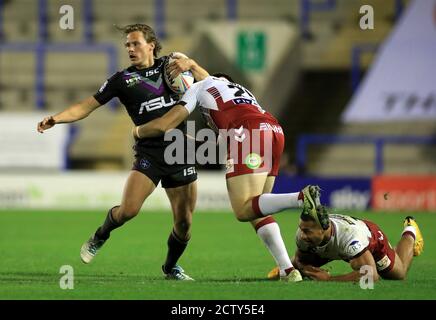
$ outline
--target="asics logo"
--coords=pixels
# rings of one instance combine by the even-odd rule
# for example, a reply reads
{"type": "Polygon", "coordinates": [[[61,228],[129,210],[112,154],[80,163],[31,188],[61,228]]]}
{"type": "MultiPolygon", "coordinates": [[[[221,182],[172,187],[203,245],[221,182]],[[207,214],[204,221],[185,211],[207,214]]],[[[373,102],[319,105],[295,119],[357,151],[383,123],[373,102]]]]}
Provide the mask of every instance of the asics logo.
{"type": "Polygon", "coordinates": [[[139,114],[142,114],[144,111],[144,109],[148,112],[156,110],[165,107],[170,107],[174,105],[177,101],[172,99],[172,97],[169,98],[169,101],[165,101],[165,97],[158,97],[142,103],[139,110],[139,114]]]}

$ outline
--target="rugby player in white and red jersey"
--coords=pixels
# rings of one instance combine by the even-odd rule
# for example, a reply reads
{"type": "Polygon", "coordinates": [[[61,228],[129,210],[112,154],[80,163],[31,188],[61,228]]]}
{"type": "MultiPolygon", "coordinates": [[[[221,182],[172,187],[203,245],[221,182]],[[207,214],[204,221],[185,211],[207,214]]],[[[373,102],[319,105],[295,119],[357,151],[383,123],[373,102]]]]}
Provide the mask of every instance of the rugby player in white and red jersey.
{"type": "MultiPolygon", "coordinates": [[[[315,280],[326,281],[359,281],[362,275],[367,273],[368,269],[361,273],[360,269],[364,266],[370,269],[374,282],[380,278],[395,280],[401,280],[405,279],[413,257],[422,254],[424,243],[422,234],[414,218],[410,216],[405,218],[403,231],[400,240],[394,250],[391,245],[385,233],[373,222],[339,214],[329,214],[324,206],[319,206],[316,215],[302,213],[296,235],[297,252],[292,260],[295,266],[306,276],[315,280]],[[329,272],[319,268],[332,260],[343,260],[349,263],[353,271],[347,274],[331,276],[329,272]]],[[[269,278],[278,278],[278,271],[276,267],[269,273],[269,278]]]]}
{"type": "Polygon", "coordinates": [[[242,86],[236,83],[226,74],[216,74],[194,84],[188,89],[175,107],[163,116],[148,123],[134,128],[133,135],[139,139],[162,135],[169,130],[177,127],[198,105],[209,126],[222,134],[224,132],[228,150],[226,179],[229,198],[234,212],[239,221],[250,221],[258,235],[269,250],[276,262],[281,280],[294,282],[302,280],[300,273],[293,267],[280,233],[279,227],[271,215],[286,209],[303,207],[304,211],[315,210],[320,203],[319,199],[320,195],[318,186],[308,186],[299,192],[283,194],[277,194],[271,193],[278,172],[280,159],[284,146],[284,136],[282,128],[276,119],[261,107],[251,92],[242,86]]]}

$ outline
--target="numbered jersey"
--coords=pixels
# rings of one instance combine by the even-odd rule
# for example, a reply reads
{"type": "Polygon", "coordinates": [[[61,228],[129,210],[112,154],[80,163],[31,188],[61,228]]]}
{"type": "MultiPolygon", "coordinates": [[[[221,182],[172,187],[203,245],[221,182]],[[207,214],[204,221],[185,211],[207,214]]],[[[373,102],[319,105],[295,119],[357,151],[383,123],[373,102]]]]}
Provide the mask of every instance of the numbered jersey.
{"type": "Polygon", "coordinates": [[[210,76],[205,79],[192,85],[179,102],[191,113],[198,105],[208,125],[216,130],[221,129],[231,129],[240,127],[239,122],[250,119],[262,119],[268,122],[278,123],[275,118],[261,107],[252,93],[241,85],[230,82],[222,78],[218,78],[210,76]]]}
{"type": "Polygon", "coordinates": [[[300,229],[297,230],[296,241],[298,248],[303,252],[308,252],[313,253],[324,259],[331,260],[345,260],[347,261],[360,255],[367,249],[371,249],[369,247],[372,234],[367,225],[364,221],[346,215],[330,214],[329,216],[332,227],[332,235],[328,243],[322,246],[310,247],[307,242],[302,240],[300,234],[301,234],[300,229]]]}

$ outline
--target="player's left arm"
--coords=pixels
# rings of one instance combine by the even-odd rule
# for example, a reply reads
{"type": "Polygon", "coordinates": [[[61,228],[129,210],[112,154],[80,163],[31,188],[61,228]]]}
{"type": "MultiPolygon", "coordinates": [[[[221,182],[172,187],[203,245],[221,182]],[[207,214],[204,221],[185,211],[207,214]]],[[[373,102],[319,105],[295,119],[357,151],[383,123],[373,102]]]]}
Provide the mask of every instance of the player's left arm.
{"type": "Polygon", "coordinates": [[[373,257],[369,250],[365,250],[363,253],[354,258],[350,260],[350,265],[354,271],[342,275],[332,276],[327,272],[319,268],[312,267],[305,270],[305,274],[315,280],[324,281],[359,281],[362,275],[363,276],[360,272],[361,267],[366,266],[372,270],[373,278],[376,282],[379,278],[377,271],[375,262],[373,257]]]}
{"type": "Polygon", "coordinates": [[[194,59],[177,56],[173,56],[174,60],[168,67],[168,71],[171,77],[173,78],[177,77],[180,73],[190,70],[196,81],[200,81],[204,79],[209,76],[209,73],[197,63],[194,59]]]}
{"type": "Polygon", "coordinates": [[[178,103],[169,111],[159,118],[153,120],[143,125],[137,126],[133,129],[133,136],[137,139],[161,136],[162,135],[169,130],[177,127],[182,121],[186,119],[195,108],[202,88],[203,82],[197,82],[192,85],[184,94],[178,103]]]}
{"type": "Polygon", "coordinates": [[[162,135],[169,130],[175,128],[184,120],[189,116],[189,112],[184,106],[179,104],[175,106],[163,116],[159,118],[153,120],[145,124],[133,128],[133,136],[138,139],[145,138],[161,136],[162,135]]]}

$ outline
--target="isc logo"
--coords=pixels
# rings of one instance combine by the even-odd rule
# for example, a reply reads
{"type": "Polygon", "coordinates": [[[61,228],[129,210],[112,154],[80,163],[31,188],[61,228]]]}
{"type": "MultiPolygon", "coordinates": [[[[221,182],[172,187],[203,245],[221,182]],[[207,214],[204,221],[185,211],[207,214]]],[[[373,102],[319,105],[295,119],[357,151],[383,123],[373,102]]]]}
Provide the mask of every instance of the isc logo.
{"type": "Polygon", "coordinates": [[[165,97],[160,97],[141,103],[141,106],[139,110],[139,114],[140,114],[144,113],[143,112],[145,108],[147,112],[153,111],[159,109],[163,107],[169,107],[173,106],[176,102],[171,96],[169,101],[165,101],[165,97]]]}
{"type": "Polygon", "coordinates": [[[184,172],[184,176],[192,175],[196,173],[195,167],[191,167],[184,169],[183,174],[184,172]]]}

